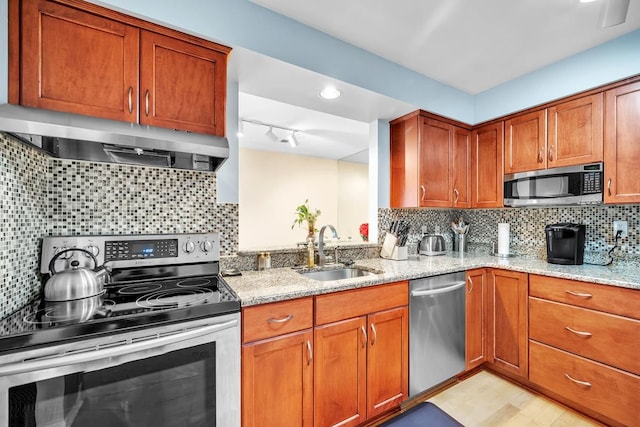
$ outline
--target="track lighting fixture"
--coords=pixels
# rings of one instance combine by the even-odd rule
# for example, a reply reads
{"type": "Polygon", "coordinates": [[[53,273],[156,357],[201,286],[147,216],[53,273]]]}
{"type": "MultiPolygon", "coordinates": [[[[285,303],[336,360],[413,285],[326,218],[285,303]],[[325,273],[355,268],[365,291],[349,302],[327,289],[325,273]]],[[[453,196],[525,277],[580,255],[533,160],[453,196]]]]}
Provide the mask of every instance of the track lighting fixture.
{"type": "Polygon", "coordinates": [[[273,132],[273,128],[271,125],[268,130],[265,134],[272,142],[277,142],[279,139],[277,135],[273,132]]]}
{"type": "Polygon", "coordinates": [[[288,141],[291,147],[294,148],[298,146],[298,142],[296,137],[295,135],[296,131],[292,131],[288,139],[288,141]]]}
{"type": "Polygon", "coordinates": [[[288,142],[292,148],[298,147],[299,143],[295,134],[302,131],[294,129],[284,127],[262,122],[251,120],[240,119],[238,130],[238,136],[242,136],[244,132],[244,124],[247,123],[254,125],[263,126],[269,129],[265,132],[265,136],[272,142],[288,142]],[[277,129],[289,132],[289,136],[285,139],[278,136],[274,131],[274,129],[277,129]]]}

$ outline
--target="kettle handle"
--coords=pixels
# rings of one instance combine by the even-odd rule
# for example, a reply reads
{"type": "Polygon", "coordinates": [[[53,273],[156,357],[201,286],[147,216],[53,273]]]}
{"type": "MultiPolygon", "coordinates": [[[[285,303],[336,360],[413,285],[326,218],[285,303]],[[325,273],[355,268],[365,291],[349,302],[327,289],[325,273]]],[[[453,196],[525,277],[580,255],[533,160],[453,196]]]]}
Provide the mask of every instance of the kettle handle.
{"type": "Polygon", "coordinates": [[[53,257],[50,261],[49,265],[49,269],[51,276],[56,275],[55,266],[55,262],[62,254],[70,252],[78,251],[83,252],[90,256],[90,257],[94,263],[94,269],[98,267],[98,263],[96,258],[92,253],[87,250],[80,248],[70,248],[59,252],[53,256],[53,257]]]}

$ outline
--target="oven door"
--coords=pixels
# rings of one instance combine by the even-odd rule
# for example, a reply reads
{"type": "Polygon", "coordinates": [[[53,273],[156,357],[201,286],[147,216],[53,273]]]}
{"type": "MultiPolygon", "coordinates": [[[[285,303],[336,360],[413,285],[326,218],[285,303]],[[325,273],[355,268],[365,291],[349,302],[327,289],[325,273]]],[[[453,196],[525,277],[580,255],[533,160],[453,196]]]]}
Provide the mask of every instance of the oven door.
{"type": "Polygon", "coordinates": [[[240,426],[240,320],[239,313],[117,334],[3,356],[4,361],[0,365],[0,427],[45,426],[65,427],[166,426],[240,426]]]}

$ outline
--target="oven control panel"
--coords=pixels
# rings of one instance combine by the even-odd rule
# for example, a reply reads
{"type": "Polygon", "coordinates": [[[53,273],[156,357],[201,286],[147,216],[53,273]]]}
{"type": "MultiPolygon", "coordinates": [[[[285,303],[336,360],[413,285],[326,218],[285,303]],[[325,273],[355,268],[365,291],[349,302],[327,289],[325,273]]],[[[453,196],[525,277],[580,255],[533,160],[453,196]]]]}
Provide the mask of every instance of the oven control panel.
{"type": "Polygon", "coordinates": [[[79,261],[81,267],[93,268],[93,263],[88,252],[95,256],[100,266],[109,261],[111,268],[122,268],[197,263],[219,261],[220,255],[219,233],[199,233],[197,234],[151,235],[74,236],[52,236],[43,238],[41,261],[41,274],[49,273],[49,263],[58,253],[70,248],[81,249],[85,251],[69,251],[62,254],[56,259],[55,266],[57,272],[70,268],[71,261],[75,260],[79,261]]]}

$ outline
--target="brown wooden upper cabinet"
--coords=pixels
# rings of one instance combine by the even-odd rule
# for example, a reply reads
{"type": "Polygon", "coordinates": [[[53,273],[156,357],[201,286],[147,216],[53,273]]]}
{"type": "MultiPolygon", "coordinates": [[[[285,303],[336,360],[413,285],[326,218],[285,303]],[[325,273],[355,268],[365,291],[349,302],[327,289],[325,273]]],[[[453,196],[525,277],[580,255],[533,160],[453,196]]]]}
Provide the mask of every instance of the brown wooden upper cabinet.
{"type": "Polygon", "coordinates": [[[530,112],[507,119],[505,125],[504,174],[603,161],[603,103],[602,92],[557,104],[546,109],[530,112]]]}
{"type": "Polygon", "coordinates": [[[450,207],[467,208],[471,206],[471,132],[465,128],[457,126],[419,111],[395,120],[391,122],[391,207],[450,207]]]}
{"type": "Polygon", "coordinates": [[[605,203],[635,203],[640,202],[640,181],[637,174],[640,169],[640,81],[626,85],[618,87],[605,92],[605,135],[604,139],[605,155],[604,171],[605,175],[605,192],[604,197],[605,203]]]}
{"type": "Polygon", "coordinates": [[[503,121],[474,128],[471,139],[472,143],[471,168],[472,172],[471,187],[472,208],[484,208],[503,207],[503,146],[504,136],[503,121]]]}
{"type": "Polygon", "coordinates": [[[10,61],[20,61],[19,75],[10,77],[10,85],[18,85],[20,90],[10,89],[10,93],[17,93],[19,99],[9,99],[14,103],[34,107],[188,131],[225,136],[226,64],[229,48],[168,29],[91,4],[75,0],[53,1],[27,1],[11,0],[11,10],[19,9],[19,13],[10,13],[11,19],[19,15],[19,25],[11,24],[11,38],[19,38],[19,53],[12,55],[10,61]]]}

